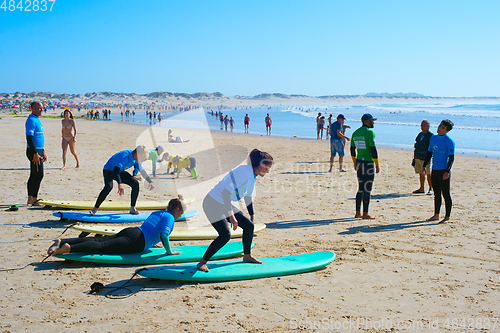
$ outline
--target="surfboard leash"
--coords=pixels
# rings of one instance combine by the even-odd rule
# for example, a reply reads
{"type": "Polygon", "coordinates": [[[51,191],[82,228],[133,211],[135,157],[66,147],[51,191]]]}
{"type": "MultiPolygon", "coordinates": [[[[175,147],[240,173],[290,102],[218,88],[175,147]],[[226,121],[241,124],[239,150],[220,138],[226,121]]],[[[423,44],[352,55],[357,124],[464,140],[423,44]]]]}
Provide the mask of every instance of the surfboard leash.
{"type": "Polygon", "coordinates": [[[129,282],[131,282],[134,277],[140,272],[148,268],[143,268],[134,272],[131,278],[122,285],[118,287],[107,287],[98,282],[92,283],[90,293],[97,293],[106,288],[113,288],[104,295],[106,298],[115,299],[122,299],[127,298],[138,292],[143,291],[146,287],[143,283],[138,283],[132,284],[126,287],[129,282]],[[118,295],[112,295],[112,293],[122,289],[129,292],[128,294],[118,295]],[[141,288],[135,292],[128,288],[133,286],[140,286],[141,288]]]}

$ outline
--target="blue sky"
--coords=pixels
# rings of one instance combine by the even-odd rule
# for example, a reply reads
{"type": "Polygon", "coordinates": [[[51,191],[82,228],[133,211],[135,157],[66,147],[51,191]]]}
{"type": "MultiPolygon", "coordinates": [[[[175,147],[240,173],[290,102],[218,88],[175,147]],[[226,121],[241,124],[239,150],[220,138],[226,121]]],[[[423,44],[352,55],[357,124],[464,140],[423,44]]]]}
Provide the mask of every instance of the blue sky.
{"type": "Polygon", "coordinates": [[[35,12],[0,10],[0,92],[50,91],[60,93],[80,93],[104,91],[145,93],[159,91],[192,93],[199,92],[220,92],[228,96],[267,93],[302,94],[312,96],[365,94],[371,92],[412,92],[435,96],[500,96],[500,1],[358,1],[354,0],[220,1],[171,0],[97,1],[56,0],[51,10],[35,12]]]}

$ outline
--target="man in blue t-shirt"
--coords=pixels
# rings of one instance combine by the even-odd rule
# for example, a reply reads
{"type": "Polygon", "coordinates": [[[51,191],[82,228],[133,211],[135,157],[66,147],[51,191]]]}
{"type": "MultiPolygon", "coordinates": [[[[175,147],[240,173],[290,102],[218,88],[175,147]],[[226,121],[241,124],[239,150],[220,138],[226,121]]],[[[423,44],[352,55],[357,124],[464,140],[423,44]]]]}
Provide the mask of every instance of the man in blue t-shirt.
{"type": "Polygon", "coordinates": [[[44,175],[43,164],[47,159],[47,157],[44,151],[44,141],[43,126],[39,118],[43,112],[43,107],[41,103],[37,101],[31,103],[31,113],[25,123],[25,130],[27,145],[26,155],[30,162],[30,176],[27,183],[27,187],[28,197],[27,204],[34,206],[41,206],[38,202],[38,194],[40,185],[44,175]]]}
{"type": "Polygon", "coordinates": [[[338,152],[339,158],[339,172],[347,172],[343,168],[343,159],[345,155],[344,148],[344,140],[351,141],[345,134],[345,129],[351,126],[344,126],[345,118],[343,114],[339,114],[336,121],[331,125],[329,130],[330,132],[331,156],[330,159],[330,167],[329,172],[332,172],[333,165],[335,156],[338,152]]]}
{"type": "Polygon", "coordinates": [[[439,220],[439,216],[441,204],[441,194],[445,200],[446,214],[443,220],[439,222],[440,224],[450,222],[450,217],[452,206],[452,201],[450,193],[450,172],[454,161],[455,149],[455,142],[446,134],[455,126],[451,120],[445,119],[440,124],[437,131],[438,134],[431,137],[427,154],[425,158],[422,171],[425,177],[426,173],[425,168],[432,157],[432,167],[431,180],[434,191],[434,203],[435,208],[434,215],[427,221],[432,221],[439,220]]]}

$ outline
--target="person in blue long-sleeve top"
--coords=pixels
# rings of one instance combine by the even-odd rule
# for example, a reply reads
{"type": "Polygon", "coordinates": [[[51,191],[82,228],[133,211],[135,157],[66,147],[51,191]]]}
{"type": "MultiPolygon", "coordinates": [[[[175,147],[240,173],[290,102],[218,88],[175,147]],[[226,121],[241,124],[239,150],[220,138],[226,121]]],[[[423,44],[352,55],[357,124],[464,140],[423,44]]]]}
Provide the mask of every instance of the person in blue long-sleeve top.
{"type": "Polygon", "coordinates": [[[104,183],[104,187],[101,191],[91,212],[90,212],[93,216],[97,212],[100,206],[112,189],[114,180],[118,182],[118,192],[120,196],[124,194],[124,190],[123,183],[129,185],[132,189],[131,195],[130,214],[140,214],[135,207],[139,192],[139,182],[135,177],[140,170],[142,176],[148,181],[150,190],[154,189],[154,185],[151,179],[142,166],[142,162],[148,157],[148,149],[144,146],[138,146],[133,150],[126,150],[116,153],[108,160],[103,169],[104,183]],[[134,166],[134,170],[132,175],[125,170],[134,166]]]}

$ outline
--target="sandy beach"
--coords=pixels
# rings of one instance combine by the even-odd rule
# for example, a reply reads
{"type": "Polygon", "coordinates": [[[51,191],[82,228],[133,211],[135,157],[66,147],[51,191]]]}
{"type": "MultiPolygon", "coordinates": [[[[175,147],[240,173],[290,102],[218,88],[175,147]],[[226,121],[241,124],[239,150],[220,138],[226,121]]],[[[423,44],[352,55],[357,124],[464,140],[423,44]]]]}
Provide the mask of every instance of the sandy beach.
{"type": "MultiPolygon", "coordinates": [[[[139,200],[164,200],[180,194],[196,199],[187,208],[201,210],[188,226],[206,226],[208,222],[202,211],[201,203],[208,190],[231,168],[242,162],[246,153],[255,148],[269,152],[275,160],[271,173],[257,180],[254,205],[257,223],[266,223],[267,228],[256,235],[253,255],[262,258],[329,250],[336,253],[337,259],[325,269],[304,274],[256,280],[218,283],[179,283],[135,277],[126,298],[116,299],[88,293],[92,282],[101,282],[106,286],[120,286],[128,280],[139,266],[113,266],[66,262],[55,257],[40,263],[53,239],[59,237],[70,223],[60,221],[52,215],[55,209],[23,208],[16,212],[1,212],[1,250],[0,332],[84,332],[167,331],[209,332],[230,331],[268,332],[296,330],[307,331],[396,331],[451,330],[500,331],[500,252],[498,214],[498,200],[500,192],[500,160],[462,155],[457,156],[452,171],[451,191],[453,200],[452,223],[441,225],[425,220],[433,215],[433,196],[411,194],[418,186],[418,178],[411,165],[412,151],[379,147],[381,172],[376,175],[370,208],[375,220],[354,219],[354,199],[357,186],[355,173],[349,156],[344,162],[349,172],[339,174],[337,160],[332,173],[328,172],[330,151],[329,142],[228,133],[214,131],[201,134],[189,129],[173,128],[175,134],[191,141],[182,144],[162,143],[167,151],[181,156],[194,151],[198,161],[199,180],[188,179],[186,172],[176,182],[162,172],[154,181],[157,187],[151,192],[142,183],[139,200]]],[[[73,157],[68,151],[68,169],[61,170],[61,120],[42,117],[48,158],[39,196],[44,199],[94,200],[102,187],[102,166],[117,151],[134,148],[151,127],[119,123],[76,119],[78,133],[76,147],[82,166],[75,170],[73,157]]],[[[0,124],[1,151],[0,174],[2,204],[25,204],[29,164],[25,154],[24,116],[1,115],[0,124]]],[[[130,188],[125,186],[125,198],[119,198],[115,186],[107,200],[129,200],[130,188]]],[[[153,128],[156,145],[167,129],[153,128]]],[[[209,241],[171,242],[175,245],[205,244],[209,241]]],[[[78,231],[68,229],[63,237],[78,237],[78,231]]]]}

